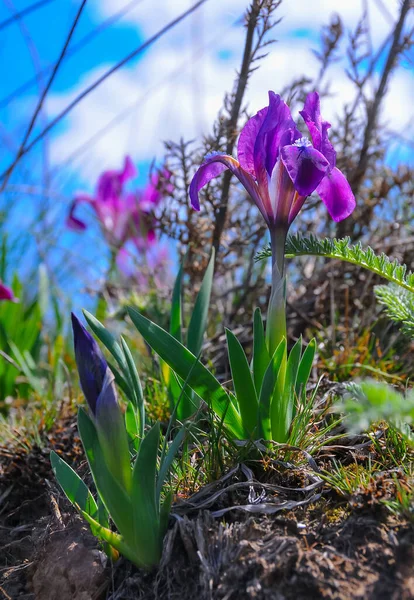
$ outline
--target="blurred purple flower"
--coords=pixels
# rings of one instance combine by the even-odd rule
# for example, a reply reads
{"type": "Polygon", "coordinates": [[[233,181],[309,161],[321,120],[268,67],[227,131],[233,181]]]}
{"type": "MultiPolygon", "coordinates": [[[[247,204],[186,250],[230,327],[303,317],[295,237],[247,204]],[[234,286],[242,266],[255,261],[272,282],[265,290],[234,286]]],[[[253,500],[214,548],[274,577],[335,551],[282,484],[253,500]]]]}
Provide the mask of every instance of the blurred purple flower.
{"type": "Polygon", "coordinates": [[[82,194],[76,196],[72,204],[66,224],[73,230],[84,231],[88,226],[75,215],[76,207],[82,203],[87,203],[93,207],[100,222],[105,236],[108,242],[119,251],[127,243],[130,239],[140,251],[155,242],[154,219],[153,211],[162,198],[172,192],[171,172],[165,168],[161,173],[156,173],[151,176],[148,185],[142,190],[127,193],[124,189],[126,183],[136,175],[136,170],[130,157],[126,156],[122,171],[105,171],[99,178],[95,197],[82,194]]]}
{"type": "Polygon", "coordinates": [[[17,302],[17,300],[14,295],[12,289],[5,285],[0,281],[0,301],[4,301],[2,300],[8,301],[17,302]]]}
{"type": "Polygon", "coordinates": [[[165,289],[169,289],[171,282],[171,274],[169,270],[171,263],[170,251],[168,247],[164,245],[157,244],[143,252],[139,260],[127,247],[122,248],[118,254],[117,259],[117,265],[119,269],[126,278],[136,284],[140,294],[146,294],[155,289],[158,291],[165,289]]]}
{"type": "Polygon", "coordinates": [[[321,120],[319,95],[315,92],[308,95],[304,108],[301,114],[310,132],[312,143],[299,132],[292,118],[289,108],[278,94],[269,91],[269,106],[262,109],[247,122],[240,135],[238,146],[238,154],[239,162],[232,157],[221,153],[215,153],[208,156],[195,174],[190,186],[190,197],[193,208],[199,210],[198,192],[210,181],[228,168],[238,178],[258,207],[271,231],[280,230],[286,232],[302,207],[306,197],[316,190],[325,204],[331,217],[336,221],[341,221],[350,215],[355,207],[355,198],[345,177],[336,167],[336,153],[328,138],[329,123],[321,120]]]}

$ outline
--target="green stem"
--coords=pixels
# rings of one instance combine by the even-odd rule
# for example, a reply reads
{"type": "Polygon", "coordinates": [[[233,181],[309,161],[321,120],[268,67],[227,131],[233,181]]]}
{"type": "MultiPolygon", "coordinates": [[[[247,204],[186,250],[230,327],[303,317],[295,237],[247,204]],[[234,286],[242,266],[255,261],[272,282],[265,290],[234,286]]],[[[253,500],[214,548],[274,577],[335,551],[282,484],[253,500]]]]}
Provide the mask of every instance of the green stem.
{"type": "Polygon", "coordinates": [[[270,231],[271,238],[272,258],[272,286],[270,299],[268,309],[266,333],[269,354],[272,356],[282,339],[286,337],[286,292],[285,261],[284,254],[285,250],[286,234],[286,229],[274,229],[270,231]]]}
{"type": "Polygon", "coordinates": [[[116,269],[116,260],[118,252],[118,249],[115,249],[111,247],[110,252],[110,258],[106,277],[106,281],[109,282],[111,277],[115,271],[116,269]]]}

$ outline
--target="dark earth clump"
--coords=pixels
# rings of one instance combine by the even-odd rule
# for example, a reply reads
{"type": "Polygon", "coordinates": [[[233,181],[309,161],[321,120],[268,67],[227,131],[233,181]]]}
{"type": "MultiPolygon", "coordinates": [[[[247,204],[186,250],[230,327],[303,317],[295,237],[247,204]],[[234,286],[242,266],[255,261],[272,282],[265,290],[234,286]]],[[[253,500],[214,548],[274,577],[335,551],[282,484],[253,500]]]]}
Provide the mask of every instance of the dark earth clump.
{"type": "MultiPolygon", "coordinates": [[[[159,569],[150,573],[142,572],[122,558],[114,566],[107,560],[89,529],[75,513],[56,485],[49,464],[49,452],[52,447],[83,474],[88,473],[73,419],[66,419],[48,435],[46,447],[28,449],[0,448],[0,598],[34,600],[131,600],[135,599],[220,600],[244,599],[283,600],[321,599],[334,600],[408,600],[414,598],[414,526],[401,517],[392,516],[379,504],[373,501],[378,490],[362,490],[351,502],[346,501],[301,471],[284,467],[256,474],[261,484],[246,465],[233,469],[227,477],[176,505],[165,542],[164,554],[159,569]],[[268,512],[252,514],[241,509],[226,511],[230,506],[245,505],[249,502],[268,512]]],[[[380,491],[386,489],[379,478],[380,491]]]]}

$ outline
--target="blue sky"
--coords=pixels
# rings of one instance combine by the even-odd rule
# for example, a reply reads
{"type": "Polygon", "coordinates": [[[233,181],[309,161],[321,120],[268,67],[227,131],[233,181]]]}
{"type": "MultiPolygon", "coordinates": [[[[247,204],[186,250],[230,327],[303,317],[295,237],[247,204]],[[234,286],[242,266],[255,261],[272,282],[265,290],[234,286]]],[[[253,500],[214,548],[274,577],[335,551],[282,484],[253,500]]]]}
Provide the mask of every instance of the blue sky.
{"type": "MultiPolygon", "coordinates": [[[[75,191],[80,188],[92,193],[98,175],[104,168],[119,168],[126,153],[130,153],[141,171],[138,183],[144,183],[148,167],[154,157],[162,160],[164,139],[194,138],[207,132],[220,106],[225,91],[231,89],[235,71],[240,63],[244,32],[239,20],[245,5],[241,0],[209,0],[201,9],[136,60],[120,71],[85,100],[56,128],[48,139],[49,169],[54,175],[49,186],[54,196],[52,212],[61,231],[59,245],[51,262],[56,269],[69,248],[81,261],[85,259],[85,251],[94,267],[87,271],[90,280],[104,274],[106,256],[104,244],[98,244],[96,228],[81,236],[64,231],[64,214],[75,191]],[[136,106],[125,119],[70,163],[66,160],[104,126],[135,102],[136,106]]],[[[101,33],[79,53],[67,58],[58,75],[46,103],[47,119],[59,113],[67,103],[108,68],[193,3],[189,0],[137,0],[135,7],[119,22],[101,33]]],[[[298,0],[284,2],[278,12],[284,19],[273,34],[279,40],[252,79],[247,95],[250,112],[257,110],[266,104],[268,88],[278,91],[296,75],[317,73],[318,64],[312,52],[318,45],[320,27],[339,6],[335,0],[298,0]]],[[[55,61],[80,3],[69,0],[55,0],[24,19],[24,26],[42,69],[55,61]]],[[[14,24],[0,32],[0,101],[35,74],[33,60],[19,26],[14,24]]],[[[39,198],[25,195],[19,188],[22,184],[39,186],[42,181],[42,144],[22,161],[11,180],[11,190],[2,200],[3,204],[14,202],[15,221],[28,224],[37,215],[39,198]]],[[[414,86],[412,63],[405,59],[394,78],[383,111],[383,118],[394,129],[412,138],[413,126],[412,101],[414,86]]],[[[27,126],[39,91],[34,86],[6,108],[0,109],[0,134],[3,141],[0,168],[4,169],[10,162],[27,126]]],[[[106,19],[131,3],[123,0],[89,0],[72,41],[73,46],[106,19]]],[[[339,61],[328,74],[334,95],[323,107],[324,117],[331,121],[341,110],[342,104],[353,97],[353,87],[344,75],[343,64],[339,61]]],[[[387,12],[379,11],[377,2],[367,0],[372,31],[372,44],[375,49],[382,43],[398,10],[398,0],[382,0],[387,12]]],[[[340,10],[347,29],[354,28],[361,14],[361,0],[349,0],[340,10]]],[[[7,0],[0,5],[0,22],[10,16],[12,6],[19,11],[32,4],[34,0],[7,0]]],[[[396,142],[390,150],[390,161],[412,160],[411,146],[396,142]]],[[[88,284],[83,280],[69,282],[76,297],[85,298],[80,292],[88,284]]],[[[43,123],[40,118],[34,134],[43,123]]]]}

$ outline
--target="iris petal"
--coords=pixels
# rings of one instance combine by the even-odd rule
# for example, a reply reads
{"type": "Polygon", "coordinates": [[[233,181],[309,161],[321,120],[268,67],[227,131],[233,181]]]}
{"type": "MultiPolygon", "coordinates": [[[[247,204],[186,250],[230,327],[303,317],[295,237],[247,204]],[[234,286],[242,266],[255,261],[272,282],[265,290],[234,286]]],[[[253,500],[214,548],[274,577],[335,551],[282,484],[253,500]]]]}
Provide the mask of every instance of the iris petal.
{"type": "Polygon", "coordinates": [[[338,222],[348,217],[353,211],[356,205],[355,198],[350,186],[346,178],[340,170],[335,167],[330,173],[323,178],[316,190],[326,206],[330,215],[334,221],[338,222]]]}
{"type": "Polygon", "coordinates": [[[259,194],[257,186],[252,175],[243,169],[238,162],[232,156],[218,153],[207,156],[203,164],[198,169],[191,182],[189,190],[189,194],[192,207],[196,210],[200,210],[199,198],[198,195],[200,190],[208,183],[228,168],[239,180],[258,207],[265,219],[267,220],[267,214],[264,208],[262,200],[259,194]]]}
{"type": "Polygon", "coordinates": [[[257,136],[266,116],[268,111],[268,107],[265,107],[248,120],[241,132],[238,143],[237,154],[241,167],[253,176],[255,176],[254,157],[254,149],[257,136]]]}
{"type": "Polygon", "coordinates": [[[317,150],[309,146],[303,146],[303,147],[291,145],[292,146],[285,146],[281,151],[281,157],[296,190],[302,196],[308,196],[315,190],[329,169],[329,164],[327,159],[317,150]]]}
{"type": "Polygon", "coordinates": [[[295,130],[296,128],[289,109],[285,102],[276,93],[269,91],[269,106],[261,127],[257,135],[254,150],[254,163],[256,176],[260,184],[265,178],[265,170],[270,177],[277,160],[282,139],[288,130],[295,130]]]}
{"type": "Polygon", "coordinates": [[[331,168],[335,167],[336,161],[336,153],[328,137],[328,130],[331,126],[329,122],[322,120],[320,112],[320,99],[317,92],[309,93],[305,102],[304,109],[300,113],[306,124],[310,133],[314,147],[322,153],[328,159],[331,168]]]}

